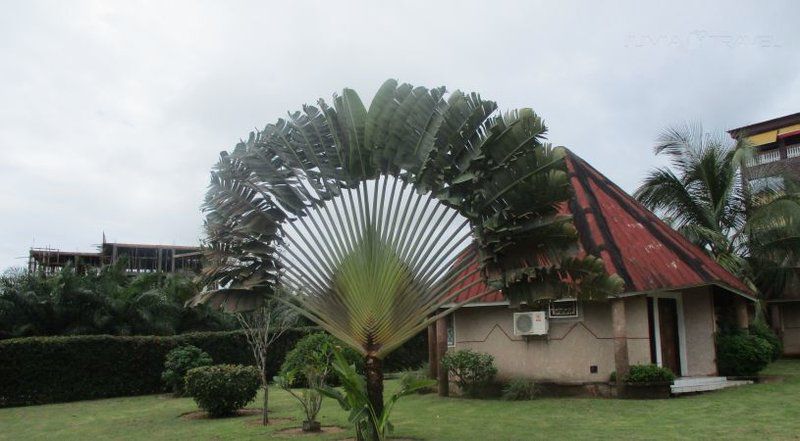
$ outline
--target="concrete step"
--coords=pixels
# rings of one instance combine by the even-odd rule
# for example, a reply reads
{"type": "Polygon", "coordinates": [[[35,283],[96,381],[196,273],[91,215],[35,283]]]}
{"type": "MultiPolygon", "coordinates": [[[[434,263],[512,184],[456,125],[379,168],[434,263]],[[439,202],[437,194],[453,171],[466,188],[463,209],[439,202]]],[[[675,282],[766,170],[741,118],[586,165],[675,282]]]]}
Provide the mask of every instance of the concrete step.
{"type": "Polygon", "coordinates": [[[682,377],[675,380],[670,388],[673,394],[679,394],[703,392],[723,389],[725,388],[739,386],[753,383],[752,381],[736,380],[729,380],[725,377],[682,377]]]}

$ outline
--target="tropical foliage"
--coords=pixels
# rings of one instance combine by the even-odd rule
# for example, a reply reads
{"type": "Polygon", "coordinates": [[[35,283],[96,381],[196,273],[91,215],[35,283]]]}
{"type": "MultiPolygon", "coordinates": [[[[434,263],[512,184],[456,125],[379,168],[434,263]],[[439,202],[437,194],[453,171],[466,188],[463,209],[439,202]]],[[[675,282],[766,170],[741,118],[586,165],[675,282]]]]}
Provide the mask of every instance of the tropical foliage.
{"type": "Polygon", "coordinates": [[[125,274],[123,263],[82,274],[67,266],[57,274],[50,276],[20,270],[7,272],[0,277],[0,338],[35,336],[95,334],[128,335],[168,335],[196,331],[226,330],[235,328],[235,319],[206,307],[188,310],[183,307],[184,302],[198,293],[198,287],[191,277],[186,275],[153,273],[132,277],[125,274]]]}
{"type": "Polygon", "coordinates": [[[740,142],[728,142],[721,136],[711,136],[704,132],[701,125],[697,124],[666,129],[659,137],[654,150],[657,155],[667,155],[670,160],[670,167],[657,168],[649,173],[635,194],[636,198],[650,209],[661,214],[672,226],[693,242],[703,248],[725,267],[736,274],[747,275],[747,270],[743,250],[746,245],[745,225],[748,205],[746,191],[742,178],[741,169],[745,160],[751,156],[750,150],[740,142]]]}
{"type": "Polygon", "coordinates": [[[782,292],[789,286],[798,284],[800,221],[800,187],[789,177],[783,179],[784,184],[758,187],[747,184],[743,174],[744,163],[753,156],[753,149],[743,141],[726,141],[724,136],[706,134],[700,124],[667,129],[658,139],[655,149],[656,154],[668,156],[671,166],[654,169],[649,173],[635,194],[636,198],[647,207],[659,213],[675,228],[691,241],[704,249],[722,265],[756,287],[768,297],[782,292]]]}
{"type": "Polygon", "coordinates": [[[800,290],[800,184],[794,177],[784,176],[783,185],[777,188],[768,188],[759,193],[757,200],[758,208],[750,211],[747,232],[749,253],[748,260],[751,266],[754,280],[762,294],[768,299],[796,295],[800,290]]]}
{"type": "Polygon", "coordinates": [[[716,339],[718,370],[721,375],[738,375],[749,376],[756,375],[771,362],[774,348],[768,340],[754,334],[750,334],[741,330],[731,329],[718,335],[716,339]]]}
{"type": "Polygon", "coordinates": [[[478,352],[468,349],[453,351],[447,351],[441,361],[442,367],[447,370],[449,375],[459,388],[461,392],[468,396],[477,396],[483,388],[492,382],[497,373],[497,369],[494,363],[494,357],[489,354],[478,352]]]}
{"type": "Polygon", "coordinates": [[[604,299],[621,291],[621,279],[607,276],[598,257],[577,257],[577,234],[569,216],[561,215],[560,207],[572,196],[562,150],[544,142],[546,126],[530,108],[499,114],[496,103],[458,91],[448,95],[443,87],[431,89],[388,81],[383,84],[367,109],[355,91],[347,89],[329,105],[321,100],[269,125],[221,156],[212,172],[210,188],[205,201],[208,259],[203,271],[207,285],[221,288],[201,294],[193,303],[208,303],[230,310],[252,309],[282,285],[292,294],[289,304],[364,356],[369,396],[378,415],[382,412],[382,358],[437,319],[461,305],[453,299],[479,282],[464,282],[479,272],[493,289],[502,288],[513,303],[568,295],[604,299]]]}
{"type": "Polygon", "coordinates": [[[674,373],[668,368],[652,364],[644,364],[640,365],[631,365],[628,373],[623,380],[625,383],[634,384],[639,384],[663,382],[670,382],[674,381],[675,377],[674,373]]]}
{"type": "Polygon", "coordinates": [[[260,385],[260,375],[257,368],[250,366],[223,364],[219,365],[198,367],[188,371],[185,378],[185,389],[187,394],[193,398],[200,408],[206,411],[212,417],[222,417],[231,415],[235,412],[254,400],[260,385]]]}
{"type": "Polygon", "coordinates": [[[368,439],[382,441],[394,430],[389,418],[392,410],[397,401],[402,397],[431,386],[435,381],[427,379],[409,379],[401,383],[398,391],[393,394],[379,410],[374,407],[370,398],[365,379],[357,371],[354,365],[348,363],[339,350],[335,350],[332,367],[338,376],[342,386],[342,391],[325,385],[319,387],[319,391],[326,396],[335,399],[345,411],[349,412],[348,421],[355,426],[358,440],[368,439]]]}
{"type": "MultiPolygon", "coordinates": [[[[355,365],[358,372],[363,374],[364,370],[363,359],[358,352],[349,347],[344,347],[340,341],[326,332],[315,332],[307,335],[300,339],[286,355],[280,369],[279,376],[284,377],[289,377],[290,372],[301,373],[306,366],[313,366],[321,371],[325,366],[319,364],[324,361],[327,365],[333,357],[334,348],[339,348],[347,363],[355,365]],[[324,350],[324,356],[319,354],[324,350]]],[[[307,387],[304,375],[291,375],[290,387],[307,387]]],[[[325,384],[336,385],[338,381],[335,373],[331,369],[326,369],[325,384]]]]}
{"type": "Polygon", "coordinates": [[[531,400],[537,398],[541,392],[539,385],[533,379],[521,377],[510,379],[510,381],[502,388],[502,399],[510,401],[516,401],[531,400]]]}
{"type": "Polygon", "coordinates": [[[322,394],[319,390],[326,385],[326,380],[334,358],[334,348],[327,342],[318,346],[312,351],[306,353],[306,364],[284,372],[279,376],[275,378],[276,384],[290,394],[302,407],[306,418],[303,423],[303,431],[320,431],[319,423],[316,419],[322,405],[322,394]],[[303,382],[307,387],[301,391],[292,390],[292,386],[295,382],[295,377],[303,377],[303,382]]]}
{"type": "Polygon", "coordinates": [[[191,345],[186,345],[175,348],[167,354],[164,364],[164,371],[162,374],[162,379],[175,396],[182,396],[184,391],[184,378],[188,370],[198,367],[211,365],[213,361],[209,355],[198,347],[191,345]]]}

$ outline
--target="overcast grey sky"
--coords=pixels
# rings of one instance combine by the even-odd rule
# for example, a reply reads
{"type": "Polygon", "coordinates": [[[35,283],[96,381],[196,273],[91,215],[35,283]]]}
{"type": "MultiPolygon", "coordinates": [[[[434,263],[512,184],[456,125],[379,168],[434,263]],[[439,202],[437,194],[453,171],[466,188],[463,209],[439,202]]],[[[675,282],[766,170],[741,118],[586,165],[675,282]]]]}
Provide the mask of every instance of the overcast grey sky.
{"type": "Polygon", "coordinates": [[[643,2],[423,1],[180,2],[174,1],[41,2],[1,0],[0,5],[0,208],[0,268],[23,265],[31,245],[88,250],[100,242],[102,231],[113,241],[194,244],[201,236],[202,215],[199,210],[211,167],[218,155],[250,131],[346,86],[355,88],[366,102],[387,77],[418,85],[477,91],[504,108],[531,107],[546,119],[552,143],[568,146],[628,191],[634,191],[647,169],[659,164],[650,147],[663,127],[687,120],[701,120],[708,130],[722,130],[800,110],[800,33],[797,25],[800,1],[673,3],[644,7],[643,2]]]}

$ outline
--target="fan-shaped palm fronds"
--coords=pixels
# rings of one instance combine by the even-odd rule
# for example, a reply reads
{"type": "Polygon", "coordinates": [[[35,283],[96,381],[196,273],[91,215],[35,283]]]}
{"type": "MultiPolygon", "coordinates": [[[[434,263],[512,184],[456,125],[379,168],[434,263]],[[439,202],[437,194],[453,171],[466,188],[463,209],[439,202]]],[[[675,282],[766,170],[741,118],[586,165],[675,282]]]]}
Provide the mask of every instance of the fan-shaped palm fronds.
{"type": "MultiPolygon", "coordinates": [[[[283,283],[293,295],[290,303],[331,333],[368,356],[367,367],[379,365],[381,358],[443,314],[439,309],[460,294],[455,288],[476,271],[486,276],[493,287],[502,289],[517,284],[546,287],[561,284],[565,294],[603,293],[601,297],[618,292],[619,284],[605,275],[596,258],[575,259],[577,234],[568,217],[560,215],[558,209],[571,195],[562,150],[543,143],[546,127],[530,108],[499,115],[495,104],[475,94],[446,93],[444,88],[427,89],[389,80],[382,86],[367,109],[354,91],[347,89],[329,105],[322,100],[256,132],[229,152],[223,152],[213,172],[206,201],[208,242],[205,281],[221,288],[198,296],[192,303],[209,303],[230,310],[251,309],[283,283]]],[[[534,290],[509,289],[508,294],[535,298],[534,290]]]]}

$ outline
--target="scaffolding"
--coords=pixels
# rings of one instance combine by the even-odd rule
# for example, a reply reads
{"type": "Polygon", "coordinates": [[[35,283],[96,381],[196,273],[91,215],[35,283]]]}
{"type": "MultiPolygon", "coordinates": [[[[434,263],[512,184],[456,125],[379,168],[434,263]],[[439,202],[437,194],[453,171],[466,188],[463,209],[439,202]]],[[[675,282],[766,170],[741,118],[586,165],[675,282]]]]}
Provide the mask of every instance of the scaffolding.
{"type": "Polygon", "coordinates": [[[32,272],[40,271],[45,274],[52,274],[58,272],[67,265],[71,265],[80,273],[84,273],[90,268],[99,268],[106,265],[124,262],[126,273],[135,274],[159,272],[190,272],[199,273],[202,263],[202,251],[200,247],[154,244],[136,244],[105,242],[105,238],[97,252],[73,252],[52,248],[31,248],[29,254],[28,269],[32,272]]]}

